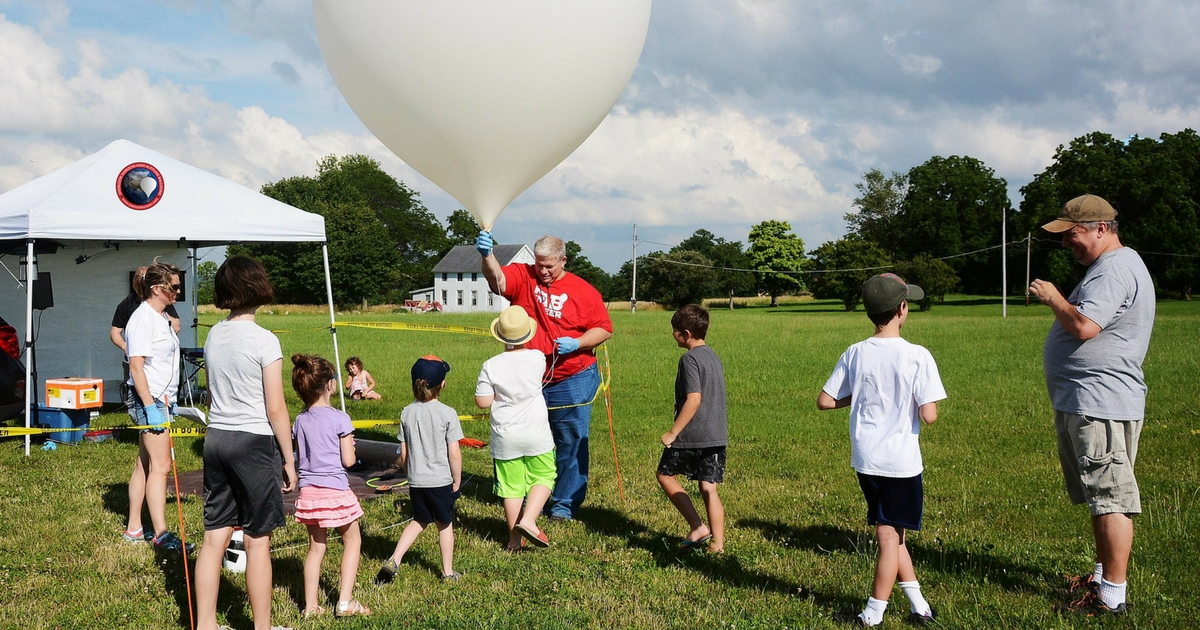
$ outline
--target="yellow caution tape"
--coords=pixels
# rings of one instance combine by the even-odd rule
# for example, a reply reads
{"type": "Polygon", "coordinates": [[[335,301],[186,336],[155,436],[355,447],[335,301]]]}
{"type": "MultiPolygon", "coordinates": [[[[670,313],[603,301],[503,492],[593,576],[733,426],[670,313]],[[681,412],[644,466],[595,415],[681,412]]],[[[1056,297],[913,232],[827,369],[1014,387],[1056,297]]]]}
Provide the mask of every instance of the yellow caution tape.
{"type": "MultiPolygon", "coordinates": [[[[393,420],[353,420],[351,423],[354,428],[372,428],[384,426],[397,426],[401,424],[401,420],[397,419],[393,420]]],[[[483,413],[478,414],[462,415],[457,416],[461,420],[479,420],[488,419],[490,415],[483,413]]]]}
{"type": "Polygon", "coordinates": [[[337,322],[336,327],[346,327],[391,330],[401,330],[465,334],[472,335],[490,337],[492,332],[486,328],[436,324],[397,322],[337,322]]]}
{"type": "MultiPolygon", "coordinates": [[[[112,432],[127,431],[138,431],[164,428],[170,425],[154,425],[152,426],[129,426],[95,427],[38,428],[12,427],[0,427],[0,437],[9,437],[39,435],[68,432],[75,432],[108,431],[112,432]]],[[[206,435],[206,427],[174,427],[170,429],[171,436],[186,437],[199,437],[206,435]]]]}

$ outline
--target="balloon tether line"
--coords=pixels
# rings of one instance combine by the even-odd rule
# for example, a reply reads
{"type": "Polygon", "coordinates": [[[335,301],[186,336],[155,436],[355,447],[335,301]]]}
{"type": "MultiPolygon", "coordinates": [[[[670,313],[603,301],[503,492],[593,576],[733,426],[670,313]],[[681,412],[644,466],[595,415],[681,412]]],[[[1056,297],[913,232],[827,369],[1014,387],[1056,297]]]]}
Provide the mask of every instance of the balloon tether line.
{"type": "MultiPolygon", "coordinates": [[[[195,630],[195,623],[192,598],[192,586],[190,580],[190,572],[189,568],[185,526],[182,509],[180,488],[177,469],[173,437],[168,429],[168,435],[175,489],[175,494],[179,523],[179,531],[181,543],[181,551],[185,576],[185,583],[187,594],[189,619],[191,630],[195,630]]],[[[170,404],[168,399],[167,404],[169,414],[170,404]]]]}
{"type": "Polygon", "coordinates": [[[611,365],[609,360],[607,347],[604,348],[605,358],[606,385],[604,388],[605,402],[610,432],[610,442],[612,446],[613,452],[619,492],[620,497],[623,503],[627,502],[625,496],[618,455],[613,424],[611,393],[611,365]]]}

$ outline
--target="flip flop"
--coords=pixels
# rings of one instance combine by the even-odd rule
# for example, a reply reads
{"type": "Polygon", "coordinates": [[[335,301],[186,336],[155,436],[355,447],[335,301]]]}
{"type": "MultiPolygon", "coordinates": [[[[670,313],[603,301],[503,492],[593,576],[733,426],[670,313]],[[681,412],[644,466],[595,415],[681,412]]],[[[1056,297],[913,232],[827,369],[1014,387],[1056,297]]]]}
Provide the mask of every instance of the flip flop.
{"type": "Polygon", "coordinates": [[[712,533],[694,541],[684,539],[679,544],[679,552],[686,552],[705,546],[712,538],[712,533]]]}
{"type": "Polygon", "coordinates": [[[523,537],[536,546],[544,548],[549,547],[550,543],[547,535],[542,530],[532,529],[519,523],[514,526],[521,533],[523,537]]]}

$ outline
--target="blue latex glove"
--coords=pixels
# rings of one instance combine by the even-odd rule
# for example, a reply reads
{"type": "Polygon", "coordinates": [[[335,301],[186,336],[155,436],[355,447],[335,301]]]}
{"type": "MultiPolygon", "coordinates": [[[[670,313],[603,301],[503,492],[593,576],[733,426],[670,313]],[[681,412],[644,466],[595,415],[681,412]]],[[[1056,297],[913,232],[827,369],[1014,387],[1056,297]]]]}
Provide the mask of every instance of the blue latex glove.
{"type": "Polygon", "coordinates": [[[569,354],[578,350],[580,346],[578,339],[566,336],[554,340],[557,346],[557,352],[561,355],[569,354]]]}
{"type": "Polygon", "coordinates": [[[156,404],[144,408],[147,419],[148,426],[164,425],[167,422],[156,404]]]}
{"type": "Polygon", "coordinates": [[[494,246],[494,241],[492,235],[487,231],[481,231],[477,237],[476,248],[482,257],[486,258],[491,254],[494,246]]]}

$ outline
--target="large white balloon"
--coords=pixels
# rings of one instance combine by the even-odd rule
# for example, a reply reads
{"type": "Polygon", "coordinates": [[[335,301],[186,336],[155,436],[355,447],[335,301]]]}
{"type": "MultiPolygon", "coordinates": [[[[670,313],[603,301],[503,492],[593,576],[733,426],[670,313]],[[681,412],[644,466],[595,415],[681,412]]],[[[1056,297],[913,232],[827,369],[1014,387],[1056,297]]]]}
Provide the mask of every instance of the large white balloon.
{"type": "Polygon", "coordinates": [[[367,127],[400,158],[460,201],[487,230],[509,202],[573,152],[600,124],[622,93],[637,64],[648,28],[652,0],[313,0],[319,42],[329,68],[343,96],[367,127]]]}

